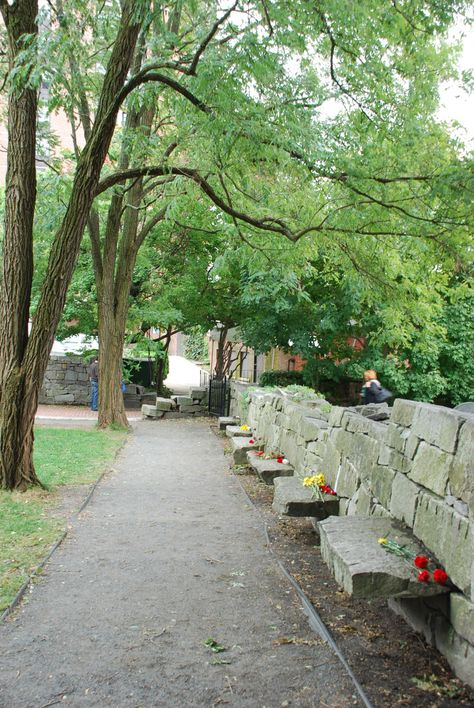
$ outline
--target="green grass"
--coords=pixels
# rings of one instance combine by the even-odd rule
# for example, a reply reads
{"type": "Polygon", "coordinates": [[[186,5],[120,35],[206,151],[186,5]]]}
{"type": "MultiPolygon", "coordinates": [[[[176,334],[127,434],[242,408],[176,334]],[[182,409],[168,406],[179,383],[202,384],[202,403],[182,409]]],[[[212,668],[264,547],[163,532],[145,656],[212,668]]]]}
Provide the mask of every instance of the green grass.
{"type": "Polygon", "coordinates": [[[40,428],[35,430],[35,445],[34,460],[37,473],[41,481],[47,486],[48,490],[31,489],[24,493],[0,491],[0,611],[8,607],[21,586],[46,555],[51,547],[59,538],[65,527],[65,520],[53,512],[59,486],[87,484],[95,481],[110,464],[125,438],[125,433],[119,432],[40,428]]]}

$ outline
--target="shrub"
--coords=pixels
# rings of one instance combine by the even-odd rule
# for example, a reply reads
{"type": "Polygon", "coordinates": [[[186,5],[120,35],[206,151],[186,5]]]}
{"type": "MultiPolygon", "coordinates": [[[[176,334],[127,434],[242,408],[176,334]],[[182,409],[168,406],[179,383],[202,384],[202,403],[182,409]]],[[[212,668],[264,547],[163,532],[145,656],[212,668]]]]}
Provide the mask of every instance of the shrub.
{"type": "Polygon", "coordinates": [[[303,371],[271,370],[263,372],[260,376],[259,381],[260,386],[269,386],[286,387],[294,384],[303,385],[303,371]]]}

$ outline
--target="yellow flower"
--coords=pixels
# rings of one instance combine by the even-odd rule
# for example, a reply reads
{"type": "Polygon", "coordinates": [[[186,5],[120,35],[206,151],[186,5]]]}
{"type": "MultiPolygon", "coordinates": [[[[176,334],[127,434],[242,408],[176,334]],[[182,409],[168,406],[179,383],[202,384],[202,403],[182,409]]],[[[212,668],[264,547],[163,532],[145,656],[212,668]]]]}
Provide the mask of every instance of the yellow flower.
{"type": "Polygon", "coordinates": [[[306,486],[312,486],[313,482],[313,477],[305,477],[303,480],[303,485],[306,486]]]}
{"type": "Polygon", "coordinates": [[[249,426],[245,424],[244,424],[240,426],[240,430],[244,432],[246,432],[250,430],[249,426]]]}
{"type": "Polygon", "coordinates": [[[315,483],[319,486],[324,485],[325,483],[325,479],[323,474],[321,472],[320,474],[314,476],[315,483]]]}
{"type": "Polygon", "coordinates": [[[387,543],[387,539],[382,537],[378,539],[378,543],[381,545],[386,545],[387,543]]]}

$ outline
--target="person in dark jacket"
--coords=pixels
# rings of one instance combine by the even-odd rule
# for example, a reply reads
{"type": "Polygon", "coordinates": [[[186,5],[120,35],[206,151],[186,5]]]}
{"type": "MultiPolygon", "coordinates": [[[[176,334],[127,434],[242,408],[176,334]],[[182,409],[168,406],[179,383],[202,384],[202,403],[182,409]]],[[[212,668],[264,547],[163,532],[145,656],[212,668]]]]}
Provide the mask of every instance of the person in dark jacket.
{"type": "Polygon", "coordinates": [[[378,400],[379,394],[382,389],[381,385],[377,378],[377,373],[373,370],[366,370],[363,375],[364,377],[364,383],[361,394],[362,396],[362,402],[365,404],[371,403],[375,403],[379,402],[378,400]]]}

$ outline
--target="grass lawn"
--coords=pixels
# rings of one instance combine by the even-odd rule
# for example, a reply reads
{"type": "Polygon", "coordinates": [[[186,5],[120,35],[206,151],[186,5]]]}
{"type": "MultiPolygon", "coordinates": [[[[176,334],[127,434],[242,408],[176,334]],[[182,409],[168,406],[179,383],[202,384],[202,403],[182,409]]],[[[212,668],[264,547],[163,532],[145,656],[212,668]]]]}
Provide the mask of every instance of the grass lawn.
{"type": "Polygon", "coordinates": [[[54,507],[60,486],[87,484],[95,481],[103,471],[107,469],[125,439],[126,432],[37,428],[35,432],[35,445],[34,460],[37,474],[49,490],[31,489],[24,493],[0,491],[0,612],[10,604],[20,587],[46,555],[51,546],[58,540],[65,527],[65,519],[54,515],[54,507]]]}

